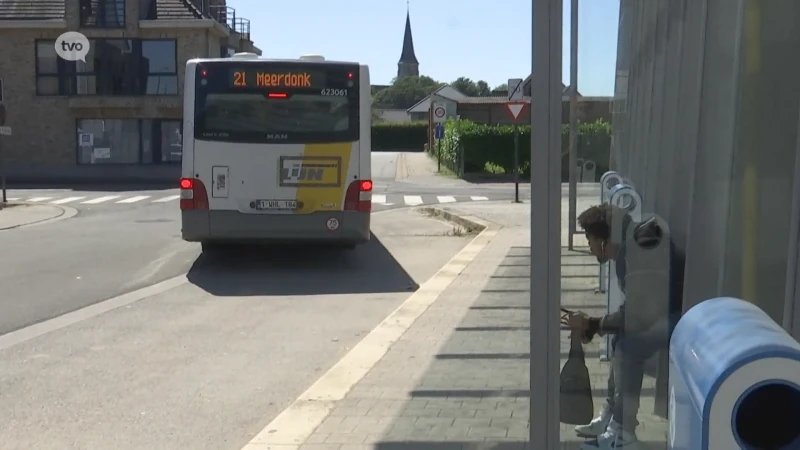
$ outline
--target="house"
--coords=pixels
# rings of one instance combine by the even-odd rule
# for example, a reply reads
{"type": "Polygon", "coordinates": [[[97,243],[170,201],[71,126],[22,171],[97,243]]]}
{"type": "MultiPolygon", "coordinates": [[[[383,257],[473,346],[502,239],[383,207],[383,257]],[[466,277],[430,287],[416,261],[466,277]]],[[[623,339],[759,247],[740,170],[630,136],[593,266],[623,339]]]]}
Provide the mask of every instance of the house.
{"type": "Polygon", "coordinates": [[[458,114],[457,109],[458,102],[469,97],[449,85],[444,85],[406,110],[413,121],[422,120],[428,120],[432,102],[444,105],[447,113],[447,117],[454,117],[458,114]]]}
{"type": "MultiPolygon", "coordinates": [[[[512,124],[513,121],[507,110],[505,105],[508,101],[506,92],[492,92],[496,96],[482,97],[466,97],[457,100],[457,115],[462,119],[467,119],[478,123],[497,124],[512,124]]],[[[578,94],[578,120],[589,122],[601,119],[611,122],[611,107],[612,97],[585,97],[578,94]]],[[[562,123],[569,123],[569,88],[562,83],[562,123]]],[[[523,81],[523,101],[531,102],[531,77],[529,76],[523,81]]],[[[530,123],[530,108],[525,108],[519,119],[519,123],[530,123]]]]}
{"type": "Polygon", "coordinates": [[[182,131],[182,97],[185,61],[198,57],[219,57],[243,51],[262,53],[250,40],[250,23],[220,0],[0,0],[0,74],[4,82],[4,105],[7,112],[6,126],[12,127],[12,136],[2,136],[5,162],[10,181],[171,180],[179,178],[181,155],[179,143],[182,131]],[[67,30],[80,32],[88,38],[90,45],[85,61],[67,61],[56,54],[56,39],[67,30]]]}

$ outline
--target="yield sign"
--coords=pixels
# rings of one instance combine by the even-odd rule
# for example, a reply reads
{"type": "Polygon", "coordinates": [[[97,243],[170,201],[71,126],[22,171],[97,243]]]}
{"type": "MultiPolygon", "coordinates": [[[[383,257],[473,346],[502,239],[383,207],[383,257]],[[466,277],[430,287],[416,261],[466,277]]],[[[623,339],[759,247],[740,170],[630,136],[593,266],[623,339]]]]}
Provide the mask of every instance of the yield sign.
{"type": "Polygon", "coordinates": [[[522,112],[525,108],[528,102],[506,102],[506,108],[515,123],[517,122],[522,112]]]}

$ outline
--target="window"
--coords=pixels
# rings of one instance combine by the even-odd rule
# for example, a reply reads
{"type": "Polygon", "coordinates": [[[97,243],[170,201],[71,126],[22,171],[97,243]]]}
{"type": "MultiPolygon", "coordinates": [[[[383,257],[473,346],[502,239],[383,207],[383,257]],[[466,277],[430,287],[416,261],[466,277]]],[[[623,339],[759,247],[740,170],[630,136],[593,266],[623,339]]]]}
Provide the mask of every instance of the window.
{"type": "Polygon", "coordinates": [[[182,159],[182,122],[177,120],[173,121],[164,120],[160,121],[161,135],[160,162],[165,163],[180,163],[182,159]]]}
{"type": "Polygon", "coordinates": [[[167,40],[96,39],[91,41],[91,46],[85,61],[73,62],[62,60],[55,54],[54,41],[37,41],[37,91],[39,95],[178,95],[176,40],[167,40]]]}
{"type": "Polygon", "coordinates": [[[139,20],[157,20],[157,4],[156,0],[140,0],[140,11],[139,20]]]}
{"type": "Polygon", "coordinates": [[[82,95],[136,95],[140,92],[139,79],[137,75],[137,59],[134,49],[134,41],[121,39],[122,40],[93,40],[90,50],[86,57],[86,63],[79,61],[75,62],[76,72],[77,94],[82,95]]]}
{"type": "Polygon", "coordinates": [[[350,111],[348,97],[342,96],[324,96],[313,94],[295,94],[285,98],[270,99],[263,94],[234,94],[208,94],[205,98],[205,129],[212,132],[219,131],[225,132],[292,133],[335,133],[346,132],[350,127],[350,111]]]}
{"type": "Polygon", "coordinates": [[[140,162],[140,137],[138,120],[100,119],[90,119],[88,120],[79,120],[77,126],[78,146],[78,164],[134,164],[140,162]]]}
{"type": "Polygon", "coordinates": [[[176,42],[173,40],[145,40],[141,42],[141,59],[143,78],[144,93],[147,95],[177,95],[178,89],[176,42]]]}
{"type": "Polygon", "coordinates": [[[182,122],[178,120],[146,119],[82,119],[77,121],[76,135],[78,149],[77,162],[85,165],[106,164],[165,164],[180,163],[182,156],[182,122]]]}
{"type": "Polygon", "coordinates": [[[121,28],[125,27],[125,0],[80,0],[80,26],[88,28],[121,28]]]}
{"type": "Polygon", "coordinates": [[[37,95],[67,95],[71,93],[72,84],[69,78],[61,75],[66,75],[67,67],[71,63],[58,57],[55,51],[55,41],[36,41],[36,45],[35,49],[36,55],[36,89],[37,95]]]}

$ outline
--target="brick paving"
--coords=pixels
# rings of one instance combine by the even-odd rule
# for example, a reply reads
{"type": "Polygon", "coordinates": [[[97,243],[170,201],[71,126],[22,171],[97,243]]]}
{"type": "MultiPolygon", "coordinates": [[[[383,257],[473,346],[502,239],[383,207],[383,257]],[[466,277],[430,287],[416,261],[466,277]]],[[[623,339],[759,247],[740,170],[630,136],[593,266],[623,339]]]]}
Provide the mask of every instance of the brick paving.
{"type": "MultiPolygon", "coordinates": [[[[372,369],[347,395],[299,449],[303,450],[410,449],[450,450],[461,449],[536,449],[528,442],[529,392],[529,232],[520,216],[513,221],[503,221],[506,225],[477,257],[372,369]]],[[[589,254],[563,250],[562,305],[598,314],[604,307],[606,298],[593,292],[597,285],[597,264],[589,254]]],[[[665,449],[666,424],[644,413],[652,411],[652,388],[643,391],[639,436],[652,449],[665,449]]],[[[598,359],[600,338],[585,347],[597,405],[605,398],[608,366],[598,359]]],[[[577,449],[580,441],[570,426],[561,425],[562,449],[577,449]]],[[[476,206],[469,209],[468,214],[500,222],[491,212],[495,206],[489,202],[483,210],[476,206]]],[[[562,364],[568,353],[568,334],[562,332],[562,364]]],[[[517,215],[503,208],[502,215],[517,215]]]]}

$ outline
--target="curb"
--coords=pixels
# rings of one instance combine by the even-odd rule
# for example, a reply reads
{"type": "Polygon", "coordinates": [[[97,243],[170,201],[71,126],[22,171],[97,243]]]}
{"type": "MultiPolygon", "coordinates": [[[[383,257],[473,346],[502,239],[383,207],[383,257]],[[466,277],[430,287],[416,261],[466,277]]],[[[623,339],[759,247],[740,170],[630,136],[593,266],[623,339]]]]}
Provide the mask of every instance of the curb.
{"type": "MultiPolygon", "coordinates": [[[[67,219],[75,216],[78,212],[76,209],[69,207],[58,205],[48,205],[47,206],[59,210],[58,214],[42,219],[10,226],[0,227],[0,231],[3,231],[22,228],[54,222],[67,219]]],[[[34,206],[36,205],[41,206],[41,204],[20,202],[15,202],[13,207],[26,206],[34,206]]],[[[10,207],[6,207],[5,209],[10,207]]]]}
{"type": "Polygon", "coordinates": [[[436,207],[420,207],[417,211],[428,216],[450,222],[463,227],[469,232],[479,234],[485,230],[502,228],[501,224],[491,223],[475,216],[448,209],[436,207]]]}
{"type": "Polygon", "coordinates": [[[383,358],[389,350],[430,307],[462,272],[465,268],[476,259],[497,233],[489,224],[471,216],[460,217],[450,212],[435,208],[424,208],[439,212],[441,217],[450,217],[476,228],[481,226],[481,231],[471,238],[469,242],[430,278],[424,283],[318,379],[304,392],[275,417],[240,450],[297,450],[306,446],[308,439],[347,395],[383,358]]]}

